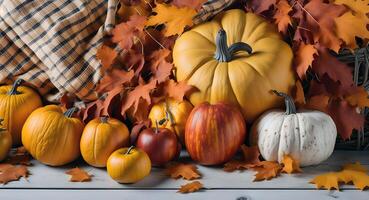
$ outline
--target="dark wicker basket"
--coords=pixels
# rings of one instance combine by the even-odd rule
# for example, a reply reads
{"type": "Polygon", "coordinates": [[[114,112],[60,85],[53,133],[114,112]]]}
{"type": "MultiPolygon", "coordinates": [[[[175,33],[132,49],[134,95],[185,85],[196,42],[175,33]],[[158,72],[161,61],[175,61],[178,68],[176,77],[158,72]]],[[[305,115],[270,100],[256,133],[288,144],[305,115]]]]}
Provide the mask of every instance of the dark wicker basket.
{"type": "MultiPolygon", "coordinates": [[[[354,84],[359,85],[363,85],[365,89],[369,92],[369,46],[367,47],[358,49],[353,52],[346,50],[341,51],[337,56],[338,59],[346,63],[354,68],[353,73],[354,84]]],[[[369,108],[366,108],[360,112],[365,115],[366,121],[363,129],[356,131],[354,131],[352,135],[350,140],[344,141],[338,137],[336,144],[336,149],[347,150],[369,150],[369,108]]]]}

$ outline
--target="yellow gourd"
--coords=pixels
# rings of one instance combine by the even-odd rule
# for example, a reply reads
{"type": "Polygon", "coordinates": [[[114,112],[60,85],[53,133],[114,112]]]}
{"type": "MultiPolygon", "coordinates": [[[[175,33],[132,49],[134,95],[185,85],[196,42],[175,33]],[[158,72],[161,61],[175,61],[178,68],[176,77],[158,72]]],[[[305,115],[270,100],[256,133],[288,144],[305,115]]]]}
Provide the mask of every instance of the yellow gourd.
{"type": "Polygon", "coordinates": [[[34,158],[43,163],[48,165],[55,166],[63,165],[73,161],[80,156],[80,140],[83,129],[83,124],[80,119],[71,117],[75,111],[77,109],[75,108],[68,109],[63,115],[62,109],[58,106],[54,105],[49,105],[35,110],[27,119],[22,130],[22,141],[25,148],[34,158]]]}
{"type": "Polygon", "coordinates": [[[108,159],[111,154],[116,150],[122,147],[127,147],[129,144],[129,132],[127,127],[123,123],[116,119],[110,118],[103,116],[104,117],[97,118],[89,122],[84,129],[81,139],[80,144],[80,148],[82,156],[87,163],[93,166],[98,167],[105,167],[108,159]]]}
{"type": "Polygon", "coordinates": [[[159,124],[159,128],[167,128],[171,130],[176,133],[182,144],[184,144],[184,132],[187,118],[194,107],[189,102],[185,100],[180,102],[171,98],[169,98],[164,101],[162,101],[154,105],[150,111],[149,117],[153,125],[157,121],[161,121],[162,119],[166,119],[164,123],[159,124]]]}
{"type": "Polygon", "coordinates": [[[25,82],[21,79],[19,79],[14,82],[13,86],[9,85],[1,86],[0,89],[0,115],[4,120],[4,128],[8,130],[12,137],[13,145],[17,146],[21,145],[21,131],[24,123],[29,115],[36,109],[42,106],[42,102],[38,94],[30,88],[25,86],[20,85],[25,82]]]}
{"type": "Polygon", "coordinates": [[[205,23],[199,25],[181,35],[176,41],[173,51],[173,57],[174,63],[177,69],[176,76],[178,81],[186,80],[188,84],[198,87],[199,91],[194,93],[189,97],[192,104],[197,105],[205,101],[212,103],[216,103],[221,101],[233,104],[240,107],[244,116],[248,121],[252,121],[263,112],[272,107],[277,107],[282,105],[283,101],[275,96],[271,91],[273,89],[288,93],[295,83],[294,77],[294,73],[291,67],[293,55],[291,49],[288,44],[283,41],[275,27],[261,17],[251,13],[247,13],[238,9],[234,9],[222,13],[216,16],[212,21],[205,23]]]}

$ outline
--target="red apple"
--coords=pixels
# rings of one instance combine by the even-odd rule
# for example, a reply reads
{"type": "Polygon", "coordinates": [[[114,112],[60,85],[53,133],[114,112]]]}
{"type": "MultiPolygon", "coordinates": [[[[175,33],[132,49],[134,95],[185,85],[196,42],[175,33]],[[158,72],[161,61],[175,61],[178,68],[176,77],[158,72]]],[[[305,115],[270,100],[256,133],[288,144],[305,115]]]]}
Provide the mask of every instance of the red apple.
{"type": "Polygon", "coordinates": [[[175,133],[170,130],[166,128],[161,128],[155,127],[157,128],[149,128],[142,131],[139,135],[136,142],[136,146],[146,152],[150,158],[153,166],[161,166],[178,157],[181,149],[181,146],[179,142],[175,133]]]}

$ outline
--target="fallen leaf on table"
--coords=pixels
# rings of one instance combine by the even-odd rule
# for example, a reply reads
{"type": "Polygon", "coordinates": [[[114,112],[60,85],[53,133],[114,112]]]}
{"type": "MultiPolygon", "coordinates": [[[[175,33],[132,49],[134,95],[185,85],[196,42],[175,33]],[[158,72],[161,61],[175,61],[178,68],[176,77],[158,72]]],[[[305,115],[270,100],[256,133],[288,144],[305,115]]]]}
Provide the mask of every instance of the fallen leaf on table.
{"type": "Polygon", "coordinates": [[[152,10],[157,14],[153,16],[150,16],[146,24],[146,26],[154,26],[162,24],[165,24],[164,35],[167,37],[178,34],[179,35],[184,32],[185,27],[189,27],[193,25],[193,23],[192,18],[196,15],[196,11],[193,9],[187,7],[179,8],[175,7],[177,6],[173,6],[165,4],[157,4],[157,6],[152,10]]]}
{"type": "Polygon", "coordinates": [[[260,158],[259,160],[260,153],[258,147],[256,146],[249,147],[243,144],[242,146],[241,144],[241,150],[243,155],[243,159],[241,160],[232,160],[224,164],[223,170],[227,172],[232,172],[236,170],[250,169],[251,168],[258,166],[259,162],[260,164],[260,158]]]}
{"type": "Polygon", "coordinates": [[[318,55],[318,52],[314,45],[308,44],[303,43],[305,42],[300,42],[294,59],[294,63],[296,71],[301,80],[302,79],[306,78],[305,77],[306,72],[312,65],[314,59],[314,55],[318,55]]]}
{"type": "Polygon", "coordinates": [[[285,34],[287,32],[288,26],[292,24],[291,18],[289,14],[292,10],[292,9],[287,0],[279,0],[277,4],[276,5],[276,11],[273,17],[275,19],[275,23],[277,24],[278,29],[280,32],[285,34]]]}
{"type": "Polygon", "coordinates": [[[33,164],[29,161],[31,161],[31,157],[30,155],[23,146],[21,147],[16,148],[15,152],[10,154],[6,160],[5,159],[5,163],[11,164],[14,165],[24,165],[29,166],[33,164]]]}
{"type": "Polygon", "coordinates": [[[23,165],[17,166],[16,166],[9,164],[3,163],[5,164],[0,164],[0,184],[5,184],[12,181],[16,181],[20,179],[22,177],[27,178],[29,173],[27,167],[23,165]]]}
{"type": "Polygon", "coordinates": [[[258,173],[255,174],[255,179],[252,181],[256,181],[269,180],[278,176],[280,172],[281,168],[281,167],[279,164],[279,163],[271,161],[262,161],[257,167],[251,168],[258,173]]]}
{"type": "Polygon", "coordinates": [[[363,166],[360,163],[356,162],[358,163],[348,164],[344,165],[342,170],[337,172],[331,172],[322,174],[317,176],[311,181],[309,182],[315,184],[318,189],[321,188],[327,189],[329,190],[333,188],[334,189],[339,190],[339,185],[344,183],[347,184],[352,184],[357,188],[361,190],[363,190],[368,187],[369,187],[369,175],[367,174],[368,170],[368,169],[363,166]]]}
{"type": "Polygon", "coordinates": [[[190,180],[197,179],[201,177],[201,175],[198,170],[196,166],[193,164],[175,163],[171,163],[166,166],[166,172],[171,178],[176,179],[180,178],[182,177],[183,179],[190,180]]]}
{"type": "Polygon", "coordinates": [[[181,186],[181,187],[178,191],[178,193],[190,193],[195,192],[203,188],[203,184],[202,183],[198,181],[196,181],[189,183],[181,186]]]}
{"type": "Polygon", "coordinates": [[[289,155],[284,155],[282,162],[284,166],[283,165],[282,172],[284,172],[289,174],[294,173],[301,173],[302,171],[300,167],[300,163],[296,160],[294,159],[289,155]]]}
{"type": "Polygon", "coordinates": [[[66,174],[71,175],[70,180],[68,181],[73,182],[87,182],[91,181],[91,179],[92,175],[88,174],[87,172],[80,168],[76,167],[74,168],[67,171],[66,170],[66,174]]]}
{"type": "Polygon", "coordinates": [[[369,0],[335,0],[334,2],[335,4],[344,5],[348,7],[349,11],[345,13],[341,16],[335,19],[336,24],[337,34],[345,43],[349,48],[353,49],[357,48],[357,45],[355,37],[359,37],[365,39],[369,39],[369,31],[366,24],[369,24],[369,17],[367,14],[369,11],[369,0]]]}

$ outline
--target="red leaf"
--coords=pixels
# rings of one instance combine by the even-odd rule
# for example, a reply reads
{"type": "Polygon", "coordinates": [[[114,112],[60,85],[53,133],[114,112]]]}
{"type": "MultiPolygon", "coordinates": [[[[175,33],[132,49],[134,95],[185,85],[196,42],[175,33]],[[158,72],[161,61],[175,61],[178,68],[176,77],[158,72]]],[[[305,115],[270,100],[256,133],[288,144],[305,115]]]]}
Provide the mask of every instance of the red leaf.
{"type": "Polygon", "coordinates": [[[119,24],[113,29],[112,34],[113,35],[112,40],[114,43],[118,43],[121,48],[124,49],[130,49],[133,45],[136,39],[143,41],[145,37],[145,34],[143,30],[146,22],[146,18],[142,16],[138,15],[134,15],[129,18],[129,21],[119,24]]]}
{"type": "Polygon", "coordinates": [[[276,4],[277,0],[249,0],[248,3],[248,4],[255,13],[259,14],[269,9],[271,6],[276,4]]]}
{"type": "Polygon", "coordinates": [[[208,1],[206,0],[174,0],[170,3],[173,5],[174,5],[179,8],[186,7],[192,8],[198,10],[200,9],[204,2],[208,1]]]}
{"type": "Polygon", "coordinates": [[[126,67],[127,65],[128,71],[129,71],[133,69],[135,72],[135,76],[138,77],[142,70],[145,63],[145,60],[143,55],[142,54],[130,49],[130,50],[127,51],[122,58],[121,61],[126,67]]]}

